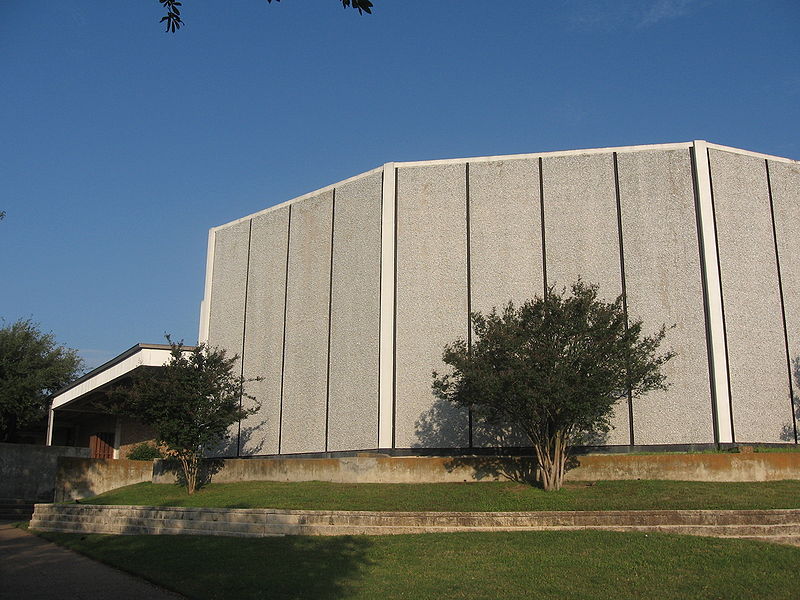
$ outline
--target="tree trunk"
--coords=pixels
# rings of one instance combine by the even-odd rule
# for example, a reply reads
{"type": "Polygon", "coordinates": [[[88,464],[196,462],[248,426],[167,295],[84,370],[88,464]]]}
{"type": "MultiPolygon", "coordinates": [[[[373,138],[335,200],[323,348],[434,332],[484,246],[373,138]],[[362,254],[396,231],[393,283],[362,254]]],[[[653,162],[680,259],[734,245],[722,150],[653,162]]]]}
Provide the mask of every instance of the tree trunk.
{"type": "Polygon", "coordinates": [[[555,434],[534,444],[534,448],[536,452],[542,486],[545,491],[557,491],[562,487],[565,468],[567,457],[567,435],[563,432],[556,432],[555,434]]]}
{"type": "Polygon", "coordinates": [[[197,479],[199,464],[199,458],[196,456],[181,456],[180,459],[184,474],[188,495],[193,495],[196,490],[197,479]]]}

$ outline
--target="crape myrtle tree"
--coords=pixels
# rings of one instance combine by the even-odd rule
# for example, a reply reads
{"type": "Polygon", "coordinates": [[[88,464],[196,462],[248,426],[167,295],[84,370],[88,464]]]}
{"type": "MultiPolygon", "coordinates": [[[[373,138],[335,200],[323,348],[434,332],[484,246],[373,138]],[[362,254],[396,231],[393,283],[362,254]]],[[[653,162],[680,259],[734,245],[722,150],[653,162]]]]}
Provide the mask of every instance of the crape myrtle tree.
{"type": "MultiPolygon", "coordinates": [[[[158,0],[161,5],[166,9],[167,13],[160,21],[162,23],[166,22],[166,32],[174,32],[181,27],[184,23],[181,17],[181,12],[182,2],[179,0],[158,0]]],[[[367,13],[371,15],[373,3],[369,0],[338,0],[344,8],[351,7],[358,10],[359,14],[367,13]]],[[[267,0],[269,4],[273,0],[267,0]]],[[[281,0],[275,0],[277,3],[281,0]]]]}
{"type": "Polygon", "coordinates": [[[131,416],[148,425],[153,429],[157,443],[167,455],[180,461],[188,494],[195,494],[202,461],[206,452],[219,447],[229,437],[228,428],[241,419],[258,411],[260,407],[255,398],[245,393],[244,384],[260,379],[245,379],[234,371],[239,356],[227,357],[225,350],[201,344],[193,349],[185,349],[182,342],[176,343],[167,335],[171,348],[171,358],[162,368],[152,369],[136,376],[130,387],[115,392],[117,412],[131,416]],[[242,398],[248,399],[249,408],[242,408],[242,398]]]}
{"type": "Polygon", "coordinates": [[[42,332],[39,325],[28,319],[21,319],[11,324],[0,327],[0,441],[14,441],[17,429],[44,419],[47,413],[50,395],[73,381],[83,372],[83,362],[76,350],[59,345],[52,333],[42,332]]]}
{"type": "Polygon", "coordinates": [[[652,390],[667,388],[661,367],[674,356],[674,352],[657,353],[666,333],[665,325],[651,336],[642,335],[642,321],[627,322],[622,296],[610,303],[598,298],[598,287],[578,280],[571,288],[571,293],[550,287],[542,298],[536,297],[517,307],[510,301],[500,312],[496,308],[486,315],[476,312],[471,315],[474,336],[471,346],[461,338],[444,348],[443,361],[453,369],[445,374],[434,373],[433,390],[439,398],[469,408],[489,425],[516,428],[528,438],[535,452],[540,480],[545,490],[560,490],[570,449],[585,435],[608,432],[615,403],[629,394],[634,398],[652,390]]]}

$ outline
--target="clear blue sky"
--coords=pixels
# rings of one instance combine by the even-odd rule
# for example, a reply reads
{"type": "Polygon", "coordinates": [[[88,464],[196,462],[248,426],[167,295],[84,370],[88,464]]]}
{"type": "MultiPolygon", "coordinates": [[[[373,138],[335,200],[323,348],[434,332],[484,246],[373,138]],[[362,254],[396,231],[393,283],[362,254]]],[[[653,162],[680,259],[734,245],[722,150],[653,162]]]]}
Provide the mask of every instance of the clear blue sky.
{"type": "Polygon", "coordinates": [[[185,27],[175,34],[163,33],[158,1],[44,0],[34,3],[11,0],[0,3],[0,208],[8,213],[0,225],[0,316],[8,322],[31,316],[62,343],[80,350],[91,368],[139,341],[161,343],[165,331],[194,344],[203,290],[207,229],[394,160],[414,160],[707,139],[719,143],[800,160],[800,7],[799,1],[615,0],[548,2],[533,0],[375,0],[375,14],[362,16],[332,0],[284,0],[270,5],[262,0],[184,0],[185,27]]]}

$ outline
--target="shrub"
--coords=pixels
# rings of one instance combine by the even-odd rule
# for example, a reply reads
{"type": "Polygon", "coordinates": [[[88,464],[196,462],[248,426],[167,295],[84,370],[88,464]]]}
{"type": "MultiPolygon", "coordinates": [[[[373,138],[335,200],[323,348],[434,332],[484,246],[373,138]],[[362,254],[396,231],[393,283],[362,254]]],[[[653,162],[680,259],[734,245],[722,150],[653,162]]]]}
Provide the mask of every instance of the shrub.
{"type": "Polygon", "coordinates": [[[139,460],[146,461],[164,458],[164,455],[160,449],[147,442],[144,442],[137,445],[128,453],[127,458],[130,460],[139,460]]]}

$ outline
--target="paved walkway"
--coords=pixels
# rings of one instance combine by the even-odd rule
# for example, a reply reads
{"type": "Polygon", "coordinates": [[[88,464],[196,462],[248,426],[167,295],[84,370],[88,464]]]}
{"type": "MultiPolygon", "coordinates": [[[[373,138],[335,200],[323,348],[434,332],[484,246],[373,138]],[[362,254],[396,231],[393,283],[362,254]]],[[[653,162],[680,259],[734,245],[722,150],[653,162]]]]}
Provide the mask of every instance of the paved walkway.
{"type": "Polygon", "coordinates": [[[62,600],[66,599],[83,600],[178,600],[182,597],[157,587],[147,582],[97,562],[24,531],[13,527],[8,522],[0,522],[0,600],[62,600]]]}

